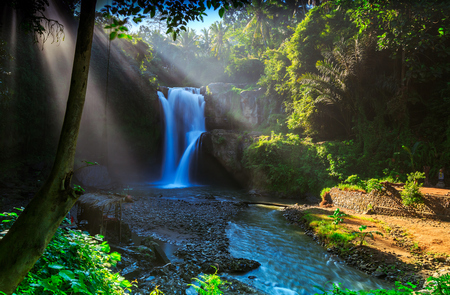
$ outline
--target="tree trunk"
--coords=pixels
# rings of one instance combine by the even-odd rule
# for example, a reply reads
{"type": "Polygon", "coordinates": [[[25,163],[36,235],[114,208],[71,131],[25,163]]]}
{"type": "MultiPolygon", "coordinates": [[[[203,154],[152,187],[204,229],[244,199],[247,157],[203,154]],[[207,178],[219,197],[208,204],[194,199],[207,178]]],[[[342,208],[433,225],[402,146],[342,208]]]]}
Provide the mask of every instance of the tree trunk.
{"type": "Polygon", "coordinates": [[[64,121],[61,133],[56,158],[50,176],[6,235],[0,242],[0,290],[8,294],[13,293],[19,284],[42,254],[62,221],[79,196],[71,187],[74,159],[78,134],[86,93],[94,26],[96,0],[82,0],[76,47],[69,94],[64,121]]]}

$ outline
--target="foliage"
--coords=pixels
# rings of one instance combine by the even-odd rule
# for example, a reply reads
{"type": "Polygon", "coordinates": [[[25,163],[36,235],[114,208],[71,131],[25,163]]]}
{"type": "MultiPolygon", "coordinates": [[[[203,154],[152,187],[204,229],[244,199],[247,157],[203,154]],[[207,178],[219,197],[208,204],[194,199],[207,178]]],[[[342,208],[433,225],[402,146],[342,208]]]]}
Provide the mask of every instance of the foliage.
{"type": "MultiPolygon", "coordinates": [[[[339,284],[334,284],[332,290],[326,290],[321,287],[317,287],[326,295],[367,295],[409,295],[416,294],[415,290],[417,286],[409,282],[405,285],[403,285],[399,282],[395,282],[395,288],[388,290],[384,289],[368,290],[353,291],[348,289],[341,289],[339,284]]],[[[426,288],[427,291],[434,295],[446,295],[450,294],[450,274],[446,274],[439,277],[429,277],[427,281],[430,282],[426,288]]]]}
{"type": "Polygon", "coordinates": [[[241,83],[256,83],[259,79],[264,70],[263,64],[259,59],[251,58],[237,58],[233,56],[227,66],[225,71],[230,77],[234,81],[241,83]]]}
{"type": "Polygon", "coordinates": [[[345,181],[345,182],[350,184],[353,185],[359,185],[361,182],[361,178],[360,180],[359,176],[354,174],[355,175],[350,175],[345,181]]]}
{"type": "Polygon", "coordinates": [[[82,193],[86,191],[79,185],[76,185],[75,183],[74,187],[74,191],[78,193],[82,193]]]}
{"type": "MultiPolygon", "coordinates": [[[[126,289],[129,291],[132,284],[117,273],[113,273],[109,268],[116,265],[120,258],[120,254],[116,252],[108,254],[110,248],[107,242],[103,241],[103,237],[98,235],[94,237],[80,231],[59,228],[43,254],[22,282],[18,287],[15,294],[71,294],[75,292],[80,292],[84,294],[125,294],[126,289]]],[[[10,228],[19,215],[14,212],[0,214],[2,221],[0,225],[0,232],[10,228]]],[[[17,210],[22,211],[23,209],[16,208],[17,210]]]]}
{"type": "Polygon", "coordinates": [[[377,231],[364,231],[368,228],[367,227],[366,225],[362,225],[359,227],[359,231],[361,232],[355,232],[355,234],[359,236],[359,246],[362,246],[364,242],[366,237],[368,236],[374,239],[374,234],[377,234],[383,236],[383,235],[381,232],[377,231]]]}
{"type": "Polygon", "coordinates": [[[417,287],[411,283],[407,283],[407,286],[403,285],[399,282],[395,282],[395,288],[389,290],[383,289],[369,290],[365,290],[355,291],[347,289],[341,289],[339,284],[334,284],[332,290],[326,290],[323,288],[318,288],[326,295],[335,295],[333,294],[340,295],[410,295],[415,294],[414,289],[417,287]]]}
{"type": "Polygon", "coordinates": [[[327,247],[338,246],[341,251],[347,251],[352,245],[351,241],[355,238],[354,236],[339,225],[336,225],[329,219],[324,215],[308,213],[302,217],[307,223],[309,227],[313,228],[314,232],[324,241],[327,247]]]}
{"type": "Polygon", "coordinates": [[[156,286],[154,289],[149,295],[164,295],[164,293],[158,289],[159,287],[160,286],[156,286]]]}
{"type": "Polygon", "coordinates": [[[338,225],[338,224],[343,222],[343,217],[347,216],[347,214],[340,212],[339,208],[336,208],[333,215],[331,215],[327,216],[333,218],[334,221],[332,222],[334,225],[338,225]]]}
{"type": "Polygon", "coordinates": [[[200,295],[216,295],[223,294],[223,292],[221,288],[223,289],[227,287],[227,284],[232,284],[226,281],[222,281],[220,277],[217,274],[217,270],[218,269],[213,266],[216,270],[214,274],[210,274],[200,275],[200,279],[198,278],[193,278],[201,285],[199,286],[198,286],[194,284],[188,284],[188,285],[193,287],[200,295]]]}
{"type": "Polygon", "coordinates": [[[430,277],[427,279],[428,285],[426,288],[432,295],[449,295],[450,293],[450,274],[445,274],[439,277],[430,277]]]}
{"type": "Polygon", "coordinates": [[[411,150],[409,147],[402,145],[402,147],[408,154],[410,158],[411,162],[411,167],[414,172],[416,170],[414,164],[414,156],[420,144],[420,142],[416,142],[412,148],[411,150]]]}
{"type": "Polygon", "coordinates": [[[403,201],[404,206],[413,206],[423,202],[423,196],[421,192],[420,191],[420,187],[424,186],[423,185],[422,183],[419,183],[420,180],[425,178],[425,174],[417,171],[412,173],[408,174],[408,179],[405,184],[404,188],[401,192],[401,196],[403,201]]]}
{"type": "Polygon", "coordinates": [[[383,187],[379,180],[374,178],[368,179],[370,180],[365,181],[365,188],[366,192],[370,193],[371,192],[374,190],[377,191],[381,191],[383,187]]]}

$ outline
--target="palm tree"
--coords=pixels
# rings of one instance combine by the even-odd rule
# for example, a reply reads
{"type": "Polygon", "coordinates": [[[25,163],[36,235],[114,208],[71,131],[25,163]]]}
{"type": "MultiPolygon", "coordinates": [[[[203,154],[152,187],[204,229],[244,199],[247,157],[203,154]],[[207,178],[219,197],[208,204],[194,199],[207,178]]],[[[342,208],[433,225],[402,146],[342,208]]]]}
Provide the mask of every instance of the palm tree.
{"type": "Polygon", "coordinates": [[[220,22],[217,21],[211,25],[210,30],[211,28],[212,38],[212,47],[211,49],[214,53],[217,58],[220,59],[224,57],[228,47],[229,43],[226,37],[226,33],[227,33],[229,27],[224,26],[222,21],[220,22]]]}
{"type": "Polygon", "coordinates": [[[200,47],[201,49],[205,55],[209,55],[211,47],[211,41],[210,30],[206,28],[203,28],[201,31],[202,34],[200,38],[201,38],[202,42],[201,40],[200,47]]]}
{"type": "Polygon", "coordinates": [[[258,39],[261,38],[264,48],[269,47],[271,43],[270,41],[271,37],[270,35],[269,12],[269,4],[262,0],[252,0],[252,5],[249,5],[250,13],[254,15],[247,24],[243,31],[247,31],[253,27],[253,37],[252,41],[254,47],[258,39]]]}
{"type": "Polygon", "coordinates": [[[198,37],[195,32],[194,30],[190,30],[188,27],[187,30],[181,33],[180,34],[179,38],[177,40],[177,44],[182,50],[182,54],[187,61],[189,61],[191,57],[195,56],[196,52],[198,52],[198,37]]]}
{"type": "Polygon", "coordinates": [[[322,106],[321,111],[327,113],[327,115],[342,125],[347,135],[351,135],[351,126],[352,118],[358,110],[358,104],[364,91],[360,82],[364,69],[364,65],[363,61],[365,54],[358,40],[352,40],[355,44],[347,44],[343,41],[337,42],[333,51],[325,54],[326,60],[318,61],[316,65],[319,74],[307,73],[303,74],[299,81],[303,85],[307,92],[313,99],[313,103],[316,108],[322,106]],[[340,113],[335,113],[337,109],[340,113]]]}

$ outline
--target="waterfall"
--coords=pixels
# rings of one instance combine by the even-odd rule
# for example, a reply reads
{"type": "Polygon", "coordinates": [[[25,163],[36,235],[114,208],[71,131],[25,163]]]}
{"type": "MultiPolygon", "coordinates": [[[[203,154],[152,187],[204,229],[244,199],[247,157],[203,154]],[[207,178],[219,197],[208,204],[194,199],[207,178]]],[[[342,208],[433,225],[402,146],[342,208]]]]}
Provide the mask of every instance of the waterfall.
{"type": "Polygon", "coordinates": [[[204,107],[205,101],[198,88],[170,88],[168,94],[167,100],[163,93],[158,91],[158,96],[161,103],[164,114],[165,129],[164,136],[164,148],[161,180],[154,184],[164,188],[180,188],[196,185],[190,181],[189,173],[192,165],[196,164],[192,160],[199,149],[199,139],[202,133],[206,131],[205,126],[204,107]]]}

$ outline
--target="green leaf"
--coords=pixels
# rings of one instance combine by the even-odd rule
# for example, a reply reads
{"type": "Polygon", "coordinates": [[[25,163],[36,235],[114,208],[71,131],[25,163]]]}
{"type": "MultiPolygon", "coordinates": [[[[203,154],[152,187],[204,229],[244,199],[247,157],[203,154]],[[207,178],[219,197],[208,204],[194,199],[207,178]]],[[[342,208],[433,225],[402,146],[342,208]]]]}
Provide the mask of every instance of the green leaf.
{"type": "Polygon", "coordinates": [[[101,245],[101,250],[104,252],[109,253],[110,251],[110,247],[108,243],[109,242],[104,241],[101,245]]]}
{"type": "Polygon", "coordinates": [[[54,269],[61,270],[59,269],[64,269],[64,266],[57,264],[51,264],[47,267],[54,269]]]}
{"type": "Polygon", "coordinates": [[[110,40],[114,40],[117,35],[117,32],[113,31],[115,32],[111,32],[110,35],[110,40]]]}
{"type": "Polygon", "coordinates": [[[220,8],[218,13],[219,13],[220,18],[222,18],[224,14],[225,10],[223,7],[221,8],[220,8]]]}
{"type": "Polygon", "coordinates": [[[117,252],[112,252],[110,255],[111,259],[116,261],[120,261],[121,259],[121,255],[117,252]]]}
{"type": "Polygon", "coordinates": [[[75,275],[72,271],[68,270],[61,270],[59,273],[60,276],[64,279],[71,282],[73,281],[77,281],[76,277],[75,279],[75,275]]]}
{"type": "Polygon", "coordinates": [[[120,286],[123,288],[128,288],[132,287],[132,285],[128,280],[124,280],[120,282],[120,286]]]}
{"type": "Polygon", "coordinates": [[[152,19],[155,15],[156,13],[155,7],[152,6],[151,12],[150,15],[152,19]]]}

